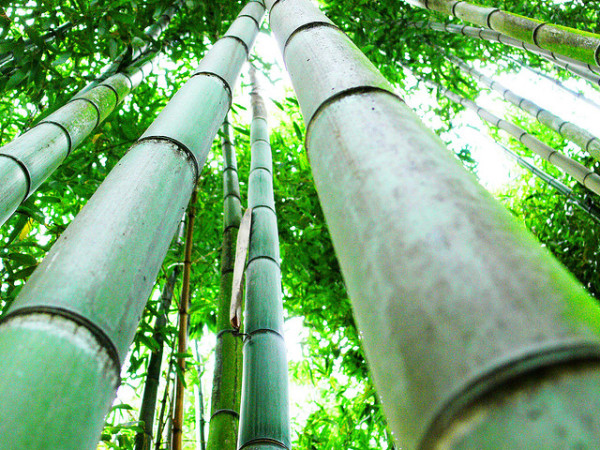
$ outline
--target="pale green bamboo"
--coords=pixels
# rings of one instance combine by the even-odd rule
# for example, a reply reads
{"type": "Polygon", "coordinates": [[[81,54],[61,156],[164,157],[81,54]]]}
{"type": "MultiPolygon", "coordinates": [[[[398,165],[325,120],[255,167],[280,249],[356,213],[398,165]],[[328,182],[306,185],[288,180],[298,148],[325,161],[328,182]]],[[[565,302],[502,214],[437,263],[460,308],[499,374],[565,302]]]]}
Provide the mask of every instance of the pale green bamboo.
{"type": "Polygon", "coordinates": [[[252,220],[246,277],[245,327],[244,360],[238,449],[266,450],[276,448],[292,449],[289,424],[287,366],[285,342],[283,336],[283,314],[279,246],[273,188],[272,160],[267,121],[267,113],[253,68],[250,74],[253,88],[251,94],[252,114],[251,131],[251,167],[248,186],[249,206],[252,210],[252,220]]]}
{"type": "Polygon", "coordinates": [[[175,95],[140,139],[121,160],[58,240],[30,278],[0,323],[0,407],[2,414],[0,425],[0,449],[94,449],[119,380],[120,366],[125,358],[147,298],[216,133],[230,105],[232,89],[258,31],[254,22],[250,25],[243,17],[234,21],[227,36],[214,45],[202,61],[198,70],[175,95]],[[226,47],[232,53],[218,55],[226,47]],[[225,47],[224,41],[236,44],[225,47]]]}
{"type": "Polygon", "coordinates": [[[241,392],[242,366],[242,347],[241,336],[233,331],[229,321],[229,311],[231,296],[233,269],[235,254],[235,245],[242,214],[236,155],[230,123],[226,117],[223,127],[222,151],[224,164],[223,169],[224,212],[223,239],[221,258],[221,274],[219,300],[217,315],[217,344],[215,352],[215,367],[213,381],[207,450],[236,450],[241,392]]]}
{"type": "Polygon", "coordinates": [[[465,1],[457,0],[404,0],[408,3],[421,8],[437,11],[499,32],[511,37],[553,52],[562,55],[570,57],[587,64],[600,66],[600,35],[533,19],[504,11],[494,7],[485,7],[465,1]]]}
{"type": "Polygon", "coordinates": [[[483,40],[500,43],[525,50],[535,54],[553,63],[557,66],[570,71],[578,75],[587,80],[596,86],[600,85],[600,67],[584,63],[572,58],[556,54],[550,51],[545,50],[533,44],[529,44],[502,34],[498,32],[484,28],[478,28],[464,25],[464,26],[431,22],[412,24],[418,28],[425,26],[433,30],[449,32],[483,40]]]}
{"type": "Polygon", "coordinates": [[[81,142],[91,134],[94,130],[152,70],[152,58],[134,63],[124,71],[110,77],[92,89],[78,95],[56,111],[40,121],[38,124],[9,143],[0,148],[0,179],[8,181],[0,186],[0,226],[16,211],[22,202],[30,196],[54,171],[81,142]]]}
{"type": "Polygon", "coordinates": [[[271,28],[280,46],[307,125],[305,142],[318,194],[347,287],[366,358],[388,422],[400,449],[507,449],[595,447],[599,439],[600,377],[600,309],[579,283],[492,197],[394,93],[390,85],[352,42],[308,0],[268,0],[271,28]],[[527,416],[528,406],[540,411],[540,415],[527,416]],[[565,437],[556,437],[556,426],[565,431],[565,437]]]}
{"type": "Polygon", "coordinates": [[[446,55],[448,61],[457,66],[464,72],[474,77],[486,86],[500,94],[503,98],[519,108],[533,117],[541,123],[577,145],[597,160],[600,160],[600,139],[592,134],[573,123],[565,120],[533,102],[517,94],[505,86],[487,76],[475,69],[459,58],[452,55],[446,55]]]}

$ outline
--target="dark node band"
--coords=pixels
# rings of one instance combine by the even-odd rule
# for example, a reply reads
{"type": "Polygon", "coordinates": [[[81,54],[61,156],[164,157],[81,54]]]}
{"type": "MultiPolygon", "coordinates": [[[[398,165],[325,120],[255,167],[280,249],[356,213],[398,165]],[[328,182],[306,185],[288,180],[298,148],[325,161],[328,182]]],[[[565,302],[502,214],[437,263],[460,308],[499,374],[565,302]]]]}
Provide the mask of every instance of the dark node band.
{"type": "Polygon", "coordinates": [[[67,141],[67,156],[71,154],[72,148],[72,141],[69,133],[65,126],[59,123],[54,121],[45,120],[41,122],[38,125],[45,123],[54,125],[60,128],[64,133],[66,137],[67,141]]]}
{"type": "Polygon", "coordinates": [[[193,152],[184,144],[177,140],[167,136],[149,136],[139,139],[135,144],[153,140],[158,141],[165,141],[177,146],[179,150],[186,154],[187,157],[191,160],[194,172],[194,179],[197,180],[199,176],[200,170],[199,164],[193,152]]]}
{"type": "Polygon", "coordinates": [[[77,101],[83,101],[89,103],[95,110],[97,114],[97,118],[94,127],[95,128],[100,124],[100,120],[101,114],[99,107],[91,100],[87,98],[83,97],[78,97],[76,98],[75,98],[68,103],[71,103],[77,101]]]}
{"type": "Polygon", "coordinates": [[[216,416],[222,414],[226,414],[234,417],[239,420],[239,414],[237,411],[229,409],[221,409],[216,411],[210,416],[209,423],[216,416]]]}
{"type": "Polygon", "coordinates": [[[31,175],[26,165],[21,161],[17,158],[12,155],[8,154],[0,153],[0,157],[5,157],[15,162],[19,166],[23,173],[26,181],[26,191],[24,197],[20,203],[23,203],[27,199],[31,192],[31,175]]]}

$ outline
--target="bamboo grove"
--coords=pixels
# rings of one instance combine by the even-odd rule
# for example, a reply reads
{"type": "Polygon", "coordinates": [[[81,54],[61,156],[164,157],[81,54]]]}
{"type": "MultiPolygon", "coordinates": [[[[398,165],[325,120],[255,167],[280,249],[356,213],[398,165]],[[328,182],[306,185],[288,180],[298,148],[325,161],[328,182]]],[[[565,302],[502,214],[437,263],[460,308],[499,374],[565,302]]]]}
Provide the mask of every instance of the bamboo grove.
{"type": "Polygon", "coordinates": [[[0,220],[2,295],[0,322],[0,449],[225,449],[328,448],[479,449],[596,448],[599,437],[600,315],[597,279],[600,178],[598,171],[600,140],[596,135],[487,75],[486,62],[547,80],[592,109],[600,80],[600,38],[595,9],[538,6],[536,2],[507,2],[505,9],[467,1],[413,0],[374,3],[297,0],[255,0],[218,6],[197,0],[120,5],[110,0],[43,5],[14,3],[0,14],[0,86],[8,97],[0,105],[0,220]],[[553,212],[532,229],[571,236],[557,254],[578,280],[462,166],[470,156],[454,155],[408,106],[412,95],[436,94],[448,131],[464,108],[481,118],[505,153],[553,193],[546,200],[567,213],[566,224],[553,212]],[[269,101],[276,58],[281,58],[294,90],[269,101]],[[482,105],[482,86],[513,108],[507,118],[482,105]],[[289,407],[299,383],[311,391],[303,411],[289,407]],[[254,43],[269,34],[281,55],[260,54],[254,43]],[[304,335],[304,361],[285,346],[294,334],[304,335]],[[583,257],[566,255],[581,245],[583,257]],[[301,316],[302,329],[287,324],[301,316]]]}

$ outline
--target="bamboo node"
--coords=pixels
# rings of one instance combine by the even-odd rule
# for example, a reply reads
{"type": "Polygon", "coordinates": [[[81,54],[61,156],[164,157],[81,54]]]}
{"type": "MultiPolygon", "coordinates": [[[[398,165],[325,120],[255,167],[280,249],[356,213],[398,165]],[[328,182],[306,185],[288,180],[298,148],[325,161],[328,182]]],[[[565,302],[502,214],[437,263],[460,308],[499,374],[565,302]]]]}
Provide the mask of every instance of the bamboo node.
{"type": "Polygon", "coordinates": [[[20,202],[23,203],[27,199],[31,192],[31,175],[27,167],[24,163],[14,156],[8,154],[0,153],[0,157],[4,156],[5,157],[15,162],[21,169],[25,178],[26,184],[25,194],[23,200],[20,202]]]}
{"type": "Polygon", "coordinates": [[[543,26],[547,25],[548,24],[544,22],[539,24],[534,28],[534,29],[532,33],[532,40],[535,45],[541,48],[541,47],[537,40],[537,35],[539,31],[543,26]]]}
{"type": "Polygon", "coordinates": [[[498,8],[496,8],[489,12],[486,18],[486,22],[489,29],[493,29],[491,23],[491,19],[492,15],[496,13],[502,11],[498,8]]]}

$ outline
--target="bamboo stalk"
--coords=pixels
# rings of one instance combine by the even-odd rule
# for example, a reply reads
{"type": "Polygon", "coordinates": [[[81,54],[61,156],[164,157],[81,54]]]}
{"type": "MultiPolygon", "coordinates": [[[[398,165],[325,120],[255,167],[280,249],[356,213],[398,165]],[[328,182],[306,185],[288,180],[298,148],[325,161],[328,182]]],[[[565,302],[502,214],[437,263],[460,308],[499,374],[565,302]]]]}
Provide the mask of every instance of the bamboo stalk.
{"type": "Polygon", "coordinates": [[[152,71],[152,58],[130,65],[126,70],[110,77],[92,89],[73,98],[66,104],[11,142],[0,148],[0,177],[10,181],[0,187],[0,226],[17,210],[15,209],[36,190],[70,154],[123,100],[152,71]]]}
{"type": "Polygon", "coordinates": [[[118,382],[120,368],[132,340],[147,298],[216,133],[225,116],[231,101],[231,91],[258,30],[252,22],[253,32],[245,36],[228,37],[220,40],[235,41],[244,51],[240,54],[214,55],[223,48],[215,44],[207,54],[196,73],[175,95],[140,139],[121,160],[58,240],[22,289],[0,324],[0,409],[4,412],[0,425],[0,448],[66,448],[91,449],[95,447],[118,382]],[[18,402],[13,395],[15,391],[20,393],[18,402]]]}
{"type": "Polygon", "coordinates": [[[460,59],[452,55],[447,55],[446,59],[453,64],[459,67],[463,72],[471,75],[486,86],[500,94],[503,98],[535,118],[539,122],[548,127],[567,139],[573,142],[596,159],[600,161],[600,139],[591,133],[572,123],[563,119],[533,102],[515,93],[507,87],[483,74],[470,66],[460,59]]]}
{"type": "Polygon", "coordinates": [[[455,0],[404,0],[415,6],[454,16],[458,18],[499,32],[511,37],[553,52],[560,55],[566,55],[584,63],[596,66],[600,66],[600,37],[596,34],[537,20],[507,12],[494,7],[485,7],[465,1],[455,0]]]}
{"type": "Polygon", "coordinates": [[[236,155],[231,126],[227,117],[223,125],[222,151],[223,155],[224,216],[223,233],[223,242],[221,256],[221,273],[219,299],[217,315],[217,343],[215,351],[215,365],[211,401],[211,416],[209,420],[209,431],[207,445],[207,450],[237,450],[236,444],[238,431],[242,372],[242,348],[240,337],[235,334],[229,323],[229,306],[235,254],[235,244],[242,215],[236,155]]]}
{"type": "Polygon", "coordinates": [[[429,85],[438,89],[441,94],[475,112],[480,118],[510,134],[529,149],[577,180],[577,181],[596,194],[600,195],[600,176],[581,164],[554,149],[532,135],[514,123],[504,120],[478,105],[474,102],[438,85],[428,82],[429,85]]]}
{"type": "Polygon", "coordinates": [[[249,206],[252,210],[252,226],[246,276],[246,316],[243,376],[238,449],[272,449],[279,448],[292,449],[289,424],[287,365],[285,344],[283,336],[283,316],[279,246],[274,199],[272,169],[266,108],[260,92],[255,73],[252,67],[250,73],[252,86],[251,101],[253,114],[251,125],[251,149],[252,159],[248,186],[249,206]]]}
{"type": "Polygon", "coordinates": [[[598,385],[600,342],[597,333],[600,316],[597,304],[561,265],[499,204],[476,181],[433,133],[426,129],[359,49],[308,0],[267,0],[271,28],[281,48],[307,127],[305,143],[319,197],[352,304],[364,351],[388,422],[400,449],[499,449],[563,447],[548,429],[565,425],[567,441],[594,448],[599,438],[576,409],[581,408],[598,427],[594,410],[600,408],[598,385]],[[524,420],[528,405],[541,410],[540,420],[524,420]],[[478,443],[460,447],[460,440],[479,439],[478,443]],[[508,410],[518,403],[521,411],[508,410]]]}
{"type": "MultiPolygon", "coordinates": [[[[202,386],[202,373],[198,369],[198,375],[197,386],[195,386],[195,398],[196,438],[196,445],[198,450],[206,450],[206,442],[204,430],[205,426],[204,411],[204,398],[202,386]]],[[[193,340],[193,346],[194,356],[198,364],[200,364],[201,359],[197,340],[193,340]]]]}
{"type": "Polygon", "coordinates": [[[142,423],[143,431],[137,433],[135,440],[135,450],[150,450],[153,438],[153,428],[159,384],[163,354],[164,338],[161,330],[166,326],[168,322],[167,315],[170,307],[176,281],[180,271],[180,266],[176,265],[169,276],[162,291],[160,307],[154,328],[153,339],[157,344],[158,348],[152,352],[148,364],[147,373],[139,416],[139,421],[142,423]]]}
{"type": "Polygon", "coordinates": [[[418,28],[427,27],[433,30],[449,32],[454,34],[458,34],[487,41],[501,43],[513,47],[522,49],[535,54],[553,63],[557,66],[565,69],[580,76],[596,86],[600,86],[600,67],[580,62],[576,59],[561,55],[555,53],[541,48],[534,44],[529,44],[517,39],[510,37],[498,32],[484,28],[478,28],[464,25],[446,24],[434,22],[420,22],[412,25],[418,28]]]}
{"type": "MultiPolygon", "coordinates": [[[[157,436],[155,441],[155,445],[154,450],[160,450],[161,440],[162,442],[162,435],[165,427],[166,419],[165,421],[164,416],[166,409],[166,405],[169,395],[169,389],[173,368],[174,360],[171,355],[169,359],[169,363],[166,378],[165,386],[158,419],[157,436]]],[[[170,425],[167,429],[171,430],[170,425]]]]}
{"type": "Polygon", "coordinates": [[[189,323],[190,289],[191,263],[193,244],[193,230],[195,218],[195,207],[197,199],[197,190],[195,189],[192,194],[187,214],[187,223],[182,286],[182,290],[179,305],[179,323],[177,359],[176,363],[179,368],[176,380],[176,386],[175,407],[173,425],[173,450],[182,450],[182,445],[183,417],[185,382],[186,362],[184,354],[188,353],[188,333],[189,323]]]}

